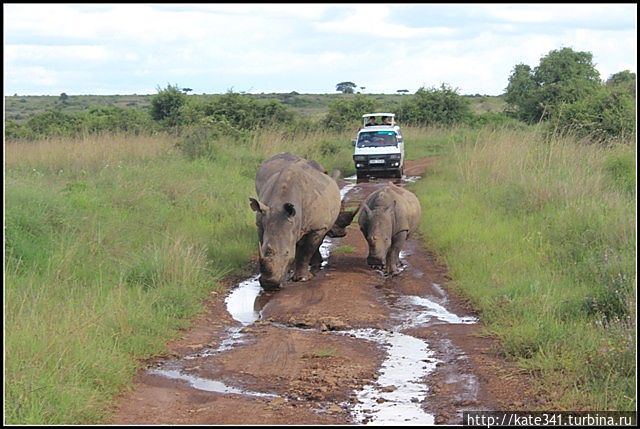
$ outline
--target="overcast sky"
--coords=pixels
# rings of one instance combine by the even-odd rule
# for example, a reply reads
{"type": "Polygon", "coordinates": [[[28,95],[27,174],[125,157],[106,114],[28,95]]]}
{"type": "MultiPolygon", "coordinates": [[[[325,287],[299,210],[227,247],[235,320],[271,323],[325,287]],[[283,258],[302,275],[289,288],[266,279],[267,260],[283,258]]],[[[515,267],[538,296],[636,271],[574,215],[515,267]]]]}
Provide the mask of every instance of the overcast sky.
{"type": "Polygon", "coordinates": [[[420,87],[439,87],[442,82],[459,89],[460,94],[502,94],[514,65],[522,63],[535,67],[549,51],[565,47],[592,53],[595,66],[602,79],[625,69],[637,72],[637,4],[277,4],[4,4],[4,95],[125,94],[153,94],[170,84],[193,89],[193,93],[262,92],[336,93],[336,84],[345,81],[355,82],[366,93],[393,93],[402,88],[414,93],[420,87]]]}

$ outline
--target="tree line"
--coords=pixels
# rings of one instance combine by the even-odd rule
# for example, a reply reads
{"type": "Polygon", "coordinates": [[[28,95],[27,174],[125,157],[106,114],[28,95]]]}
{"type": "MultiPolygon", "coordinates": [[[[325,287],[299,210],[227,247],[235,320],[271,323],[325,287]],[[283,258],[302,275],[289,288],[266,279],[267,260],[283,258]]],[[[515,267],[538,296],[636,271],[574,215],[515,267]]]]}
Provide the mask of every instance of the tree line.
{"type": "MultiPolygon", "coordinates": [[[[524,123],[544,123],[559,132],[572,132],[600,141],[633,135],[635,131],[635,108],[636,74],[626,70],[615,74],[603,82],[593,64],[591,53],[564,49],[550,51],[535,68],[525,64],[517,64],[512,70],[504,96],[508,108],[503,112],[473,113],[468,99],[458,93],[458,89],[443,83],[440,87],[422,88],[398,102],[381,102],[367,95],[349,93],[329,105],[328,113],[323,119],[314,121],[295,113],[285,104],[278,100],[257,100],[231,91],[208,100],[187,96],[185,90],[171,84],[163,89],[158,87],[148,110],[110,106],[92,108],[87,111],[73,114],[52,110],[37,114],[22,123],[10,120],[5,122],[5,137],[9,139],[32,139],[60,135],[77,135],[85,133],[114,132],[138,133],[160,131],[179,132],[186,128],[203,127],[216,134],[237,134],[277,124],[296,130],[328,127],[337,130],[348,129],[358,125],[362,114],[374,111],[395,111],[399,123],[418,126],[430,126],[481,125],[492,124],[517,126],[524,123]]],[[[356,87],[353,82],[342,82],[339,89],[344,90],[356,87]]]]}

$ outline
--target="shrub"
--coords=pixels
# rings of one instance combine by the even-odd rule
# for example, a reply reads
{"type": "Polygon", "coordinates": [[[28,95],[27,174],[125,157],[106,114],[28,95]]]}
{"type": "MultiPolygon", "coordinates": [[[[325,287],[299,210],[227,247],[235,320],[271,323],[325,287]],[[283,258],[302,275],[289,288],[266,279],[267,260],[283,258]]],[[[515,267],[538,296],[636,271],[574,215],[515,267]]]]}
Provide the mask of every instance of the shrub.
{"type": "Polygon", "coordinates": [[[426,89],[423,87],[418,90],[413,98],[405,102],[399,107],[399,115],[405,123],[420,126],[443,125],[451,125],[468,122],[472,116],[470,105],[467,99],[457,93],[458,89],[454,89],[443,83],[439,89],[433,88],[426,89]]]}
{"type": "Polygon", "coordinates": [[[329,105],[329,110],[324,120],[325,125],[330,128],[336,130],[344,130],[350,127],[358,127],[361,123],[362,114],[373,112],[378,106],[371,98],[361,95],[356,95],[348,98],[342,98],[332,101],[329,105]]]}
{"type": "Polygon", "coordinates": [[[179,89],[177,85],[174,86],[168,85],[167,88],[162,90],[158,87],[158,94],[154,95],[151,100],[150,112],[153,119],[159,121],[165,125],[171,127],[179,125],[180,121],[180,109],[185,103],[186,99],[186,95],[179,89]]]}
{"type": "Polygon", "coordinates": [[[553,117],[553,122],[563,131],[571,131],[582,137],[588,136],[593,140],[603,142],[616,138],[624,138],[632,135],[636,132],[635,119],[635,106],[634,99],[628,94],[624,88],[602,86],[588,97],[583,98],[576,102],[564,105],[553,117]]]}

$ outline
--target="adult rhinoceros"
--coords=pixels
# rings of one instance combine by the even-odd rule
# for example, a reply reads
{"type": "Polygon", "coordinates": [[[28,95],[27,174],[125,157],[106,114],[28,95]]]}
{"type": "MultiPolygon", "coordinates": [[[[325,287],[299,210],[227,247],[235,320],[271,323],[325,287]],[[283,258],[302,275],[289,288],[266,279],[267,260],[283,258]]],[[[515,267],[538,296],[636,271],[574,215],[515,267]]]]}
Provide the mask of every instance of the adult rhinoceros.
{"type": "Polygon", "coordinates": [[[344,227],[350,223],[355,213],[350,217],[343,214],[338,222],[341,208],[340,192],[336,182],[317,162],[307,160],[289,153],[281,153],[265,161],[259,168],[256,175],[256,185],[257,199],[250,198],[250,206],[256,213],[256,222],[259,240],[260,275],[259,282],[264,289],[275,289],[284,281],[292,264],[294,269],[293,281],[305,281],[313,277],[308,267],[319,268],[322,262],[322,257],[319,250],[325,235],[338,236],[344,235],[344,227]]]}
{"type": "Polygon", "coordinates": [[[362,204],[359,219],[359,225],[369,245],[369,253],[367,259],[367,263],[372,266],[384,266],[386,274],[398,274],[399,253],[409,235],[417,229],[421,215],[420,203],[414,194],[390,182],[384,187],[370,194],[362,204]]]}

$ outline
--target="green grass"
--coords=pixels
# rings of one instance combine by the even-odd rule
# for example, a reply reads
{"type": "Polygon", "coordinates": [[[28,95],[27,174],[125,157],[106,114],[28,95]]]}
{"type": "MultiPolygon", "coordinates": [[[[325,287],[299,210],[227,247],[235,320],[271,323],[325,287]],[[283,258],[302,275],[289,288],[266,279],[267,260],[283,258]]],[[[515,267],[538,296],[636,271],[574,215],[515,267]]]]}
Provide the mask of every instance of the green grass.
{"type": "Polygon", "coordinates": [[[422,229],[427,242],[446,262],[454,280],[452,284],[479,310],[487,332],[500,340],[502,352],[536,377],[547,398],[559,409],[635,410],[635,298],[636,292],[634,199],[629,190],[636,187],[632,166],[636,148],[627,144],[606,148],[578,143],[570,139],[546,141],[533,129],[526,131],[482,131],[474,138],[458,138],[426,177],[412,187],[422,202],[423,214],[422,229]]]}
{"type": "Polygon", "coordinates": [[[319,349],[313,353],[313,357],[320,358],[324,358],[333,357],[337,356],[337,350],[333,348],[329,347],[325,348],[319,349]]]}
{"type": "MultiPolygon", "coordinates": [[[[5,144],[5,422],[9,424],[87,424],[104,422],[115,395],[131,387],[132,376],[142,360],[165,352],[164,345],[202,309],[202,301],[226,273],[242,274],[255,254],[256,231],[247,197],[254,196],[255,169],[267,157],[286,150],[319,161],[330,171],[337,167],[346,176],[353,174],[351,133],[317,132],[293,135],[286,129],[267,129],[236,139],[222,138],[211,141],[187,136],[197,156],[185,156],[185,141],[161,134],[133,137],[110,135],[5,144]]],[[[534,131],[406,128],[407,157],[440,156],[423,181],[412,186],[423,202],[425,240],[447,261],[457,288],[481,311],[487,331],[501,340],[503,354],[516,360],[553,393],[550,399],[571,409],[632,409],[635,403],[635,323],[635,226],[633,215],[635,193],[634,148],[624,144],[605,149],[564,140],[546,144],[534,131]]]]}
{"type": "Polygon", "coordinates": [[[163,352],[165,343],[200,310],[203,299],[226,272],[242,270],[254,251],[255,228],[246,198],[253,193],[253,180],[242,175],[238,165],[222,165],[202,160],[191,162],[171,152],[170,146],[148,158],[135,158],[136,144],[155,144],[149,141],[133,141],[111,152],[111,159],[99,163],[91,145],[78,144],[77,159],[67,159],[51,143],[26,145],[16,150],[23,158],[9,161],[6,176],[6,209],[5,348],[6,422],[11,423],[55,424],[68,423],[92,423],[101,421],[110,397],[129,384],[138,359],[163,352]],[[55,156],[40,159],[37,146],[50,146],[44,152],[55,156]]]}
{"type": "Polygon", "coordinates": [[[284,131],[266,130],[245,141],[218,140],[201,156],[191,159],[178,150],[179,138],[160,135],[138,137],[110,135],[5,144],[5,181],[5,421],[10,424],[89,424],[102,422],[107,417],[113,397],[130,386],[133,374],[142,360],[163,353],[166,341],[188,326],[210,291],[220,287],[218,282],[226,273],[243,274],[256,252],[255,214],[249,208],[248,198],[255,195],[255,171],[260,162],[276,153],[288,150],[319,161],[327,168],[353,169],[349,154],[352,149],[346,136],[321,133],[292,137],[284,131]]]}
{"type": "Polygon", "coordinates": [[[338,254],[347,254],[354,253],[355,251],[355,247],[350,245],[343,245],[336,247],[333,251],[333,253],[338,254]]]}

